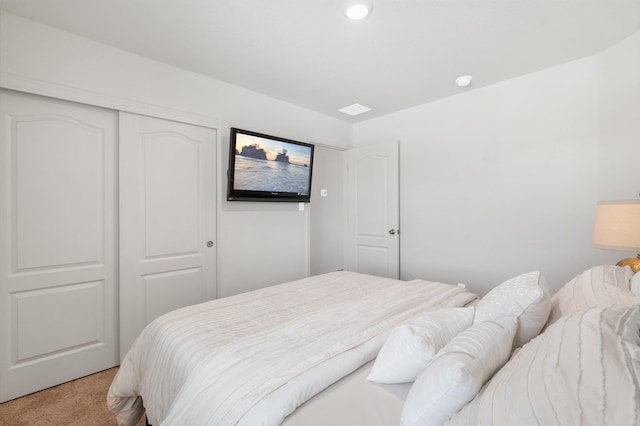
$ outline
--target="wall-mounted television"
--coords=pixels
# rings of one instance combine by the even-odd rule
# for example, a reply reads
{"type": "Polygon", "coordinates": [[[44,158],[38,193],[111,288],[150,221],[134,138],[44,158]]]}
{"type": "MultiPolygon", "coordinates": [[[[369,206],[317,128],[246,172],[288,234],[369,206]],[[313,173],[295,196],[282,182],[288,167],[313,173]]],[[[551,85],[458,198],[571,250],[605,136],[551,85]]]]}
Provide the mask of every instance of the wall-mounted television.
{"type": "Polygon", "coordinates": [[[309,202],[311,191],[314,145],[283,138],[231,127],[227,201],[273,201],[296,202],[309,202]]]}

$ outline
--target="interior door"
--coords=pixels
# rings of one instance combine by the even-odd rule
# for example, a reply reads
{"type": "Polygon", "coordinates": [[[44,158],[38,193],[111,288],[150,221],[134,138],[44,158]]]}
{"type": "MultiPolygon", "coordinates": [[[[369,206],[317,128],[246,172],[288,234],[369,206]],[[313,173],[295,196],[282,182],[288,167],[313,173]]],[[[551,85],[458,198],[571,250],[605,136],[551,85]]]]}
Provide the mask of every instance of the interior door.
{"type": "Polygon", "coordinates": [[[0,402],[11,399],[117,365],[118,359],[114,298],[115,278],[116,139],[116,112],[79,104],[2,90],[0,96],[0,402]]]}
{"type": "Polygon", "coordinates": [[[352,149],[346,152],[345,161],[345,189],[346,211],[345,238],[345,269],[353,271],[399,279],[400,275],[399,264],[399,169],[398,142],[386,144],[373,145],[352,149]]]}
{"type": "Polygon", "coordinates": [[[120,353],[124,356],[139,333],[152,320],[165,313],[178,308],[216,298],[216,130],[128,113],[120,113],[120,353]]]}

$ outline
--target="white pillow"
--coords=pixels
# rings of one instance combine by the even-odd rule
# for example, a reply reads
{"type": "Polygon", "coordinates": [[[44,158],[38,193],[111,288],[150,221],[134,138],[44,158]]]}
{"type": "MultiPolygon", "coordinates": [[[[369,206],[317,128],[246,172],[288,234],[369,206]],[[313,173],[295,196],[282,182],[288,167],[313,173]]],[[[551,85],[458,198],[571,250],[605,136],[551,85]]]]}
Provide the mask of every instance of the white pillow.
{"type": "Polygon", "coordinates": [[[633,295],[637,297],[640,297],[640,273],[635,273],[631,279],[630,284],[630,290],[633,295]]]}
{"type": "Polygon", "coordinates": [[[552,324],[563,316],[590,307],[620,305],[640,303],[640,298],[634,296],[630,288],[630,283],[633,273],[629,267],[621,267],[613,265],[599,265],[591,268],[576,276],[562,287],[551,299],[551,313],[547,324],[552,324]]]}
{"type": "Polygon", "coordinates": [[[533,338],[537,336],[547,321],[550,309],[550,297],[546,281],[538,270],[509,279],[493,289],[482,298],[476,307],[476,313],[473,324],[504,316],[516,316],[518,320],[518,327],[513,344],[514,349],[523,345],[533,338]]]}
{"type": "Polygon", "coordinates": [[[574,312],[561,318],[530,343],[519,350],[479,393],[475,399],[452,418],[448,426],[461,425],[623,425],[640,424],[637,381],[640,373],[640,305],[596,307],[574,312]]]}
{"type": "Polygon", "coordinates": [[[401,417],[401,426],[425,425],[441,425],[466,404],[473,399],[483,385],[509,358],[513,339],[517,326],[517,320],[514,316],[499,318],[474,325],[453,338],[434,358],[423,373],[417,379],[411,388],[403,406],[401,417]]]}
{"type": "Polygon", "coordinates": [[[474,308],[468,307],[466,308],[449,308],[426,312],[413,317],[395,327],[389,335],[379,353],[367,379],[374,382],[389,384],[413,382],[425,368],[438,351],[459,333],[471,326],[474,314],[474,308]]]}

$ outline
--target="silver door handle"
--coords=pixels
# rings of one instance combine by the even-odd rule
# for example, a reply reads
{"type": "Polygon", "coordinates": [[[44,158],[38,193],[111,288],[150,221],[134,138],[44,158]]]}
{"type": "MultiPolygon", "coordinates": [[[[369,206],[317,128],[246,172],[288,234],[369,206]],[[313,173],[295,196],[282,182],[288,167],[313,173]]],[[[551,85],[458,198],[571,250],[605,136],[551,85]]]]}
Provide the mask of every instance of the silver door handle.
{"type": "Polygon", "coordinates": [[[395,229],[391,229],[387,232],[391,235],[395,235],[397,231],[395,229]]]}
{"type": "Polygon", "coordinates": [[[207,247],[211,248],[213,245],[213,241],[208,241],[207,243],[207,247]]]}

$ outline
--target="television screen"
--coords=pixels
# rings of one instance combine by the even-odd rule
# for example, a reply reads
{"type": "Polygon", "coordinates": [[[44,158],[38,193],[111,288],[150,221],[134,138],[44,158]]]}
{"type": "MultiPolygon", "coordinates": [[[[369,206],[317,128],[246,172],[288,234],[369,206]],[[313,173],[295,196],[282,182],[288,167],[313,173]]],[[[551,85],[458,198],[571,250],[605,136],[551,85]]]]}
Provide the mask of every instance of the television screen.
{"type": "Polygon", "coordinates": [[[277,201],[306,202],[310,201],[314,146],[309,144],[231,127],[230,142],[230,159],[229,163],[227,201],[277,201]]]}

